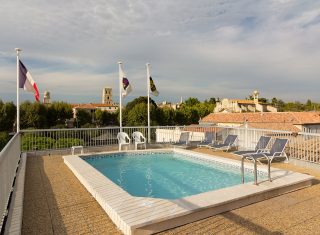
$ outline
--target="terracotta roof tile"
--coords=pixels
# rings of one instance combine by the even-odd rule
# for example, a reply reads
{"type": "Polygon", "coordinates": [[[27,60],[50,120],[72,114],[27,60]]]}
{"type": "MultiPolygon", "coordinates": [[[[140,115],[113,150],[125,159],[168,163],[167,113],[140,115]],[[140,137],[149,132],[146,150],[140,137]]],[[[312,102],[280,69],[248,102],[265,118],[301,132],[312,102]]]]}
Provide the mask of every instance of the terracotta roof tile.
{"type": "Polygon", "coordinates": [[[280,112],[274,113],[270,112],[260,113],[212,113],[203,118],[201,122],[218,123],[243,123],[246,121],[252,123],[252,122],[259,123],[288,123],[297,124],[316,123],[320,123],[320,112],[280,112]]]}
{"type": "Polygon", "coordinates": [[[201,123],[234,123],[241,124],[247,121],[253,127],[257,128],[270,129],[284,130],[295,131],[299,131],[299,129],[293,125],[311,124],[315,124],[320,123],[320,112],[279,112],[275,113],[269,112],[263,113],[212,113],[208,115],[201,120],[201,123]]]}

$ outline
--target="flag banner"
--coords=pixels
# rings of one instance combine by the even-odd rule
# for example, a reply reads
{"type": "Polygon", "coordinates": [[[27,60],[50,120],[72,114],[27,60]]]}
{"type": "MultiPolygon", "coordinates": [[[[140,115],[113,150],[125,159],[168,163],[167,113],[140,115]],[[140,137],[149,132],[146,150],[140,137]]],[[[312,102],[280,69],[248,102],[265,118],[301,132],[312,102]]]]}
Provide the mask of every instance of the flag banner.
{"type": "Polygon", "coordinates": [[[40,100],[39,92],[36,84],[32,78],[31,74],[30,73],[26,68],[23,63],[19,60],[19,88],[23,88],[26,91],[33,92],[36,100],[37,101],[39,102],[40,100]]]}
{"type": "Polygon", "coordinates": [[[122,70],[122,67],[121,69],[121,73],[120,75],[122,79],[122,84],[121,88],[122,92],[121,93],[122,97],[126,97],[132,90],[131,83],[130,85],[128,78],[127,80],[126,76],[122,70]]]}
{"type": "Polygon", "coordinates": [[[159,92],[157,90],[153,80],[151,76],[149,77],[150,81],[150,93],[155,96],[158,96],[159,94],[159,92]]]}

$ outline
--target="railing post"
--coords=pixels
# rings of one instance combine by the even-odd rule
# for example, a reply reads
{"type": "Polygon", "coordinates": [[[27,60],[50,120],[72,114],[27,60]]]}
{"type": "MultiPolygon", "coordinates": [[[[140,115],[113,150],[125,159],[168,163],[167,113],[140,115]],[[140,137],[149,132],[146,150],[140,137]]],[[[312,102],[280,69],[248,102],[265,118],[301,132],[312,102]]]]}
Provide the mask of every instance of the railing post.
{"type": "Polygon", "coordinates": [[[248,124],[246,120],[244,127],[245,125],[245,144],[244,142],[245,145],[245,149],[248,149],[248,124]]]}

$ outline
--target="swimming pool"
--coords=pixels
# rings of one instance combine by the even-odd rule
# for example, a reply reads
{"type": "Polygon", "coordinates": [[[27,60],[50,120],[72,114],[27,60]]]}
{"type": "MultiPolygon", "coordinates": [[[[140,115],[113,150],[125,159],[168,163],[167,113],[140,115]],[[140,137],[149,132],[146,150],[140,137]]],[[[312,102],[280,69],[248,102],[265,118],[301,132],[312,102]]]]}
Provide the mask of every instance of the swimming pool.
{"type": "MultiPolygon", "coordinates": [[[[259,187],[249,182],[253,169],[253,163],[245,163],[245,172],[248,172],[245,184],[239,184],[240,176],[236,178],[237,184],[218,189],[210,189],[207,185],[214,185],[211,180],[216,177],[199,177],[200,173],[216,171],[212,168],[217,168],[218,172],[223,168],[227,168],[223,175],[233,174],[240,171],[240,161],[233,160],[187,150],[175,149],[164,149],[162,150],[151,150],[112,152],[98,154],[76,155],[63,156],[65,163],[87,190],[96,200],[122,232],[127,235],[138,234],[151,234],[191,222],[270,198],[311,185],[314,177],[284,170],[272,168],[272,182],[260,178],[267,176],[267,166],[259,166],[258,175],[260,175],[259,187]],[[108,159],[105,168],[110,170],[112,165],[118,165],[113,172],[115,182],[98,170],[104,164],[94,162],[100,159],[108,159]],[[165,194],[166,199],[154,192],[160,188],[158,181],[163,181],[170,193],[165,194]],[[138,192],[145,190],[144,196],[136,196],[126,188],[129,181],[133,181],[133,187],[139,188],[138,192]],[[184,175],[177,181],[179,173],[173,173],[185,160],[188,166],[192,165],[192,168],[184,167],[184,175]],[[188,189],[189,185],[203,185],[199,188],[193,189],[187,193],[180,188],[182,184],[188,189]],[[160,175],[164,175],[163,168],[167,168],[166,178],[160,178],[160,175]],[[176,195],[177,187],[184,193],[176,195]],[[165,155],[169,152],[175,154],[170,157],[165,155]],[[150,165],[156,165],[151,172],[150,165]],[[136,178],[137,170],[141,178],[136,178]],[[200,179],[208,183],[199,183],[200,179]],[[154,158],[162,161],[156,162],[154,158]],[[97,164],[97,169],[92,165],[97,164]],[[140,168],[145,170],[140,173],[140,168]],[[136,173],[131,176],[131,171],[136,173]],[[138,162],[133,165],[134,160],[138,162]],[[150,181],[154,184],[149,185],[150,181]],[[174,181],[170,183],[166,181],[174,181]]],[[[220,181],[229,181],[222,177],[220,181]]]]}
{"type": "MultiPolygon", "coordinates": [[[[84,160],[123,189],[133,196],[170,199],[175,199],[210,191],[233,186],[241,183],[240,169],[231,165],[223,164],[216,161],[205,161],[190,155],[170,151],[166,152],[154,152],[132,153],[111,154],[94,156],[84,158],[84,160]]],[[[245,171],[245,182],[253,181],[253,177],[252,172],[245,171]]],[[[260,174],[260,178],[264,178],[264,174],[260,174]]]]}

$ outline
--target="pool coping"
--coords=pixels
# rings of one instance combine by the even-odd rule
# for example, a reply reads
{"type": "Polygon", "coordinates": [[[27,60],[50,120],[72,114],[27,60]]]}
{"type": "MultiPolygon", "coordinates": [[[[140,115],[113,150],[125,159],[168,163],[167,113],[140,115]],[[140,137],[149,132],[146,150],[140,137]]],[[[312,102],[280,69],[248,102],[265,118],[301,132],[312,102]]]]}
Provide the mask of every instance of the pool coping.
{"type": "MultiPolygon", "coordinates": [[[[91,156],[93,154],[84,154],[78,155],[63,156],[65,163],[106,212],[112,220],[124,234],[149,234],[161,231],[198,220],[209,216],[233,209],[285,193],[305,187],[310,186],[314,177],[290,171],[283,170],[275,168],[271,168],[273,182],[265,181],[259,182],[259,186],[255,186],[251,182],[213,191],[203,193],[173,200],[165,199],[138,197],[132,196],[110,180],[80,157],[91,156]]],[[[215,156],[182,149],[147,149],[149,150],[129,151],[122,151],[120,152],[131,153],[155,151],[155,152],[172,151],[184,154],[191,155],[210,161],[218,161],[224,163],[235,165],[240,167],[240,161],[215,156]]],[[[253,164],[245,163],[245,168],[253,171],[253,164]]],[[[267,166],[258,166],[260,171],[267,172],[267,166]]],[[[95,154],[93,155],[111,154],[120,153],[118,151],[95,154]]]]}

